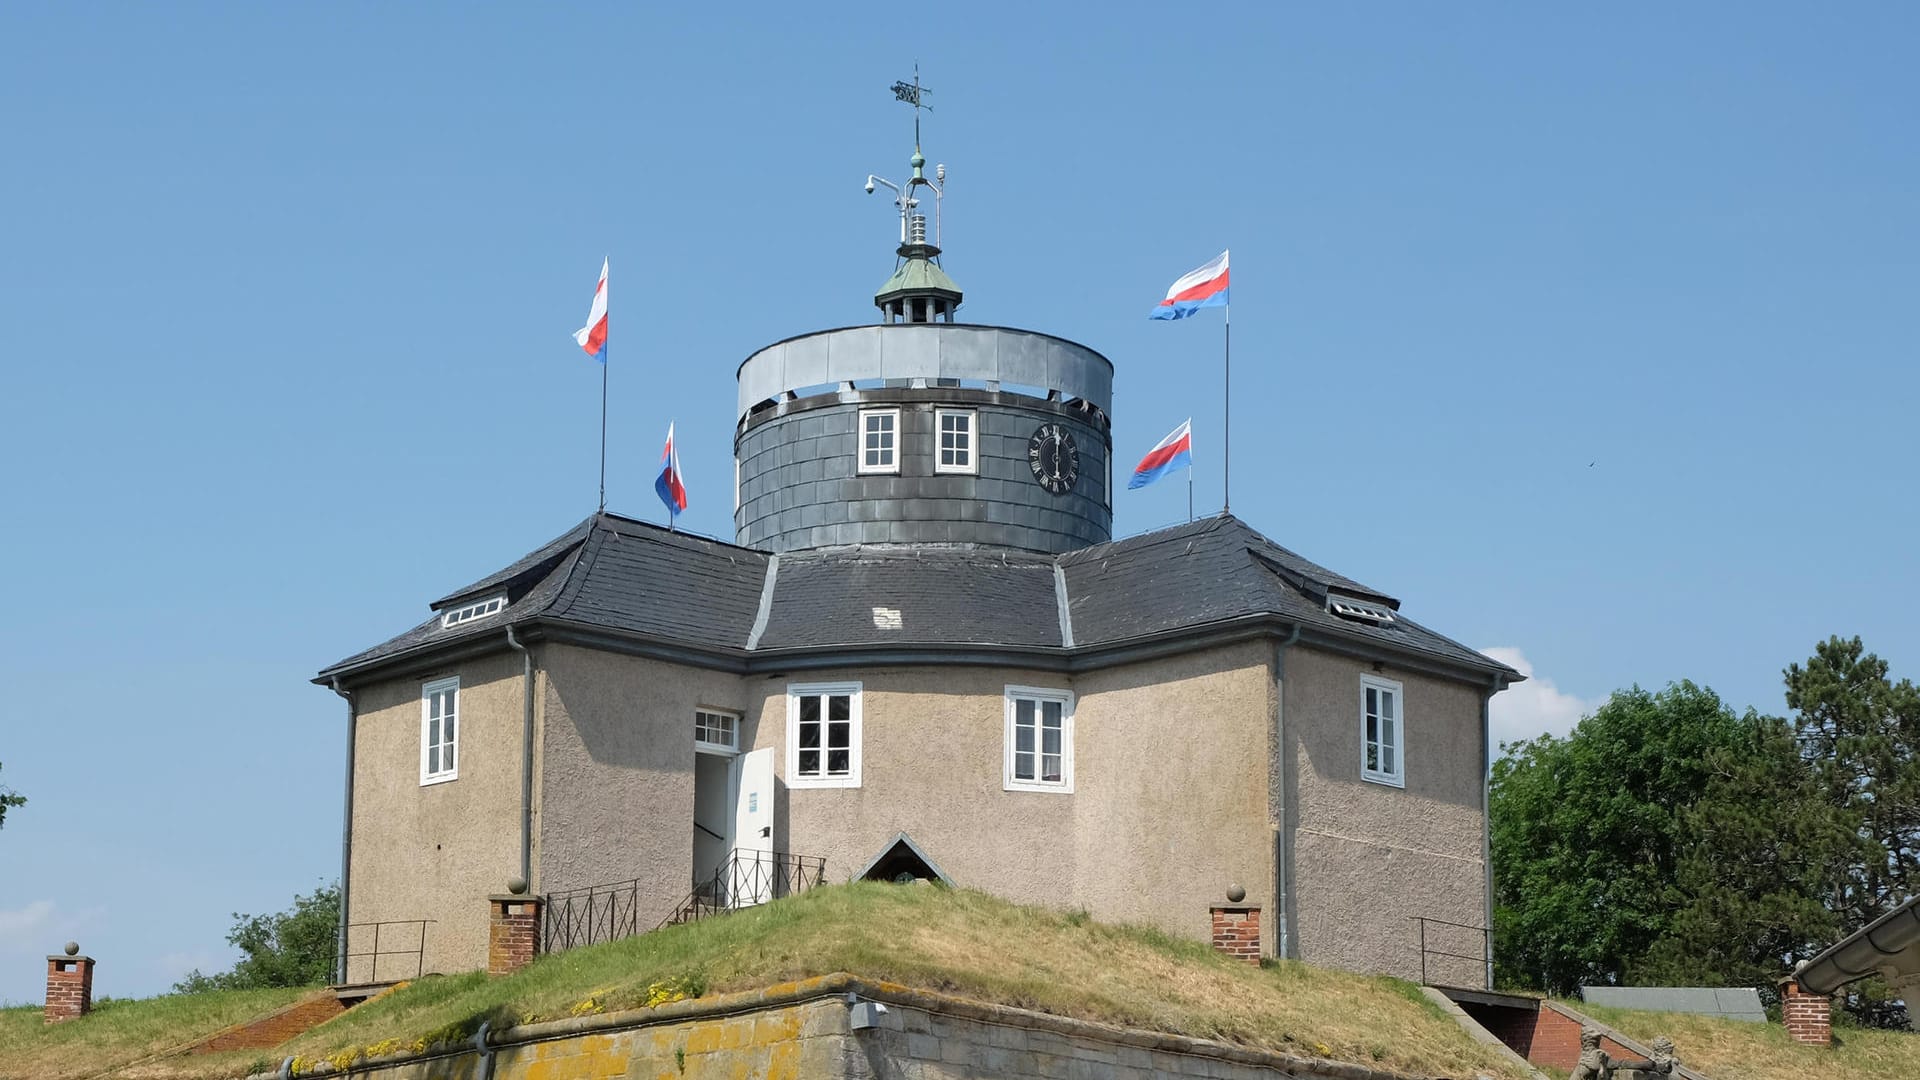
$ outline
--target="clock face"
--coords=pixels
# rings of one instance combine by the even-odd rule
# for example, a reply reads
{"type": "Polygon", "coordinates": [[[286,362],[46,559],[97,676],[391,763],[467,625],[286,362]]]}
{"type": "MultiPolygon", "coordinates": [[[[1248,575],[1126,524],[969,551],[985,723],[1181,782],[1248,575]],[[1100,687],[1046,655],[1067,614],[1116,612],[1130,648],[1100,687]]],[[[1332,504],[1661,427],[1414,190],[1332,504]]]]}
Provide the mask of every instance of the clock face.
{"type": "Polygon", "coordinates": [[[1079,474],[1079,451],[1072,434],[1060,424],[1048,423],[1040,426],[1030,438],[1028,450],[1029,463],[1035,479],[1046,491],[1055,496],[1064,495],[1073,489],[1079,474]]]}

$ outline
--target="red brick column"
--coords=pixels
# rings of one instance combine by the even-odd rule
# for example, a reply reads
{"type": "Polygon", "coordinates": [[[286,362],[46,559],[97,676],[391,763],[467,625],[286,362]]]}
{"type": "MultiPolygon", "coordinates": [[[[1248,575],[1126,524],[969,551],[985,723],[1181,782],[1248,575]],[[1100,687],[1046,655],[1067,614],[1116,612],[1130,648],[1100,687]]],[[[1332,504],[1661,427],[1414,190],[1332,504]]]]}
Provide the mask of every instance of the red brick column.
{"type": "Polygon", "coordinates": [[[1258,965],[1261,955],[1261,909],[1259,904],[1228,904],[1211,906],[1212,944],[1216,950],[1229,957],[1258,965]]]}
{"type": "Polygon", "coordinates": [[[490,912],[489,927],[488,970],[490,975],[507,975],[529,964],[539,952],[542,905],[540,896],[516,895],[494,895],[489,897],[490,912]]]}
{"type": "Polygon", "coordinates": [[[1790,978],[1781,982],[1780,987],[1783,1021],[1790,1038],[1799,1043],[1823,1046],[1831,1046],[1830,999],[1826,996],[1802,991],[1796,979],[1790,978]]]}
{"type": "Polygon", "coordinates": [[[44,1023],[51,1024],[81,1017],[90,1012],[92,1001],[92,981],[95,961],[91,958],[77,955],[78,947],[69,942],[65,955],[49,956],[44,1009],[44,1023]]]}

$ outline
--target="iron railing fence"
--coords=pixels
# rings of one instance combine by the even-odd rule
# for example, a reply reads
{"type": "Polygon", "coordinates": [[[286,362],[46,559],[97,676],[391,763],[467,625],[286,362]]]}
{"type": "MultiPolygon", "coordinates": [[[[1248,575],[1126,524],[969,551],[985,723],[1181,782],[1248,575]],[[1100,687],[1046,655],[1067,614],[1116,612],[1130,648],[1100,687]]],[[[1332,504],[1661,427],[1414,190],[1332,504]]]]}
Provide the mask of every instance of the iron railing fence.
{"type": "Polygon", "coordinates": [[[341,985],[360,985],[418,978],[423,973],[426,929],[434,920],[390,920],[390,921],[350,923],[347,927],[347,943],[339,979],[341,985]],[[356,950],[353,946],[357,940],[367,942],[366,948],[356,950]]]}
{"type": "Polygon", "coordinates": [[[1491,930],[1486,927],[1416,916],[1411,918],[1417,923],[1421,985],[1429,985],[1429,958],[1472,961],[1476,966],[1476,975],[1488,989],[1492,984],[1492,953],[1491,930]],[[1456,951],[1444,946],[1463,947],[1456,944],[1466,938],[1460,931],[1469,931],[1478,937],[1480,950],[1477,955],[1456,951]]]}
{"type": "Polygon", "coordinates": [[[548,953],[630,937],[639,933],[640,879],[616,882],[547,894],[544,905],[541,950],[548,953]]]}
{"type": "Polygon", "coordinates": [[[794,894],[823,884],[825,879],[825,858],[770,851],[735,849],[706,879],[696,879],[688,896],[660,923],[660,927],[691,921],[713,914],[736,910],[794,894]]]}

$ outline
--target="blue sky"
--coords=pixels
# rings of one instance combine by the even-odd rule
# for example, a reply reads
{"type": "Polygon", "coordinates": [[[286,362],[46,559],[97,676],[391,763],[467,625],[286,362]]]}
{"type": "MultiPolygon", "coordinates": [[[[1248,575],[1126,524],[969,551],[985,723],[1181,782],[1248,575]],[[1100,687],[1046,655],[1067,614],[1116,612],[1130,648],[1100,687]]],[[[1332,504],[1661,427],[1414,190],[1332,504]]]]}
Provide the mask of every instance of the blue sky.
{"type": "MultiPolygon", "coordinates": [[[[0,180],[0,544],[12,617],[0,623],[0,781],[32,799],[0,828],[0,1001],[39,1000],[42,956],[73,936],[100,960],[100,993],[153,994],[192,966],[223,967],[230,912],[274,910],[337,872],[343,708],[310,674],[423,618],[426,602],[566,530],[596,504],[599,372],[572,344],[603,255],[613,256],[609,508],[659,520],[650,482],[668,420],[678,422],[693,530],[730,538],[732,371],[754,348],[797,332],[872,321],[871,293],[892,269],[892,208],[860,181],[905,173],[912,117],[885,89],[919,62],[933,104],[924,149],[949,167],[945,267],[967,292],[965,319],[1055,332],[1098,348],[1116,362],[1115,456],[1127,464],[1191,414],[1203,510],[1220,504],[1220,313],[1170,325],[1144,318],[1170,281],[1230,245],[1234,251],[1234,511],[1284,544],[1401,598],[1413,618],[1529,666],[1537,680],[1502,703],[1504,732],[1561,729],[1612,688],[1692,677],[1740,704],[1780,710],[1779,670],[1829,633],[1860,634],[1903,675],[1920,674],[1912,433],[1920,213],[1912,7],[1220,4],[1176,18],[1164,4],[847,7],[729,5],[725,19],[668,5],[7,5],[0,8],[0,96],[8,118],[0,180]]],[[[1185,519],[1181,483],[1121,494],[1121,535],[1185,519]]]]}

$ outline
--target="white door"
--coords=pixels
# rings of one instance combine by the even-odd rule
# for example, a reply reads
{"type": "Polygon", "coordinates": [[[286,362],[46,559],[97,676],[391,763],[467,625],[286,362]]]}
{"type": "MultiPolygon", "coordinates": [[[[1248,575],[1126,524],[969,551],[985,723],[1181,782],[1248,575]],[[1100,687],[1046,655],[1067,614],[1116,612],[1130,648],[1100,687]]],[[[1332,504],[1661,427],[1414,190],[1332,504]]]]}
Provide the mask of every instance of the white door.
{"type": "Polygon", "coordinates": [[[733,858],[728,891],[730,906],[747,906],[766,902],[775,895],[776,863],[773,855],[774,797],[773,748],[764,748],[737,757],[738,778],[733,836],[733,858]]]}

